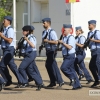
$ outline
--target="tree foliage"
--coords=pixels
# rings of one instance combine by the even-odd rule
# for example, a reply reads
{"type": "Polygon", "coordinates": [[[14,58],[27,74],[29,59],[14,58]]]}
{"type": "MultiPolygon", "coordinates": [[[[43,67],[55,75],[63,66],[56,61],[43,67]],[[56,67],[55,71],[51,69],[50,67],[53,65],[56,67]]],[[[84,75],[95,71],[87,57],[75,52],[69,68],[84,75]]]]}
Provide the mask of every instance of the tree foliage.
{"type": "Polygon", "coordinates": [[[5,8],[5,7],[7,0],[1,0],[0,3],[1,1],[2,5],[0,5],[0,22],[3,20],[4,16],[11,15],[11,12],[6,9],[5,8]]]}

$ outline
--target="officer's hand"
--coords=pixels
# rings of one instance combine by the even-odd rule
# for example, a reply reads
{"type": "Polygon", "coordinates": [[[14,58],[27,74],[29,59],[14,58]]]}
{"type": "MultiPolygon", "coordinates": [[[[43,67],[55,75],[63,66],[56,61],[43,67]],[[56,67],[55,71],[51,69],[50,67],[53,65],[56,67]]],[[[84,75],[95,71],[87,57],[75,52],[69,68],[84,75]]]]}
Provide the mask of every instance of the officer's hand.
{"type": "Polygon", "coordinates": [[[93,41],[95,39],[91,38],[90,37],[90,41],[93,41]]]}
{"type": "Polygon", "coordinates": [[[27,42],[28,38],[25,36],[24,37],[24,38],[27,42]]]}
{"type": "Polygon", "coordinates": [[[58,41],[61,45],[63,42],[62,40],[58,40],[58,41]]]}
{"type": "Polygon", "coordinates": [[[0,31],[0,37],[3,35],[0,31]]]}
{"type": "Polygon", "coordinates": [[[48,39],[44,39],[44,42],[48,42],[49,40],[48,39]]]}
{"type": "Polygon", "coordinates": [[[16,46],[16,49],[18,49],[18,46],[16,46]]]}

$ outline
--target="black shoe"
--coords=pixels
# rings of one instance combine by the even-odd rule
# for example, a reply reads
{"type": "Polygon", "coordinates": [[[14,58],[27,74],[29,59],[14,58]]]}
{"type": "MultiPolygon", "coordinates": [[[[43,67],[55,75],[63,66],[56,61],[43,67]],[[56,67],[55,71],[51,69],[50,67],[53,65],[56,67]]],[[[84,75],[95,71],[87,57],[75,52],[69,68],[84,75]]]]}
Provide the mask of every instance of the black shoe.
{"type": "Polygon", "coordinates": [[[84,79],[84,75],[82,74],[80,76],[79,74],[79,79],[80,81],[83,77],[84,79]]]}
{"type": "Polygon", "coordinates": [[[87,80],[89,81],[85,84],[91,84],[89,83],[93,82],[92,78],[91,80],[87,80]]]}
{"type": "Polygon", "coordinates": [[[77,90],[82,88],[82,86],[80,86],[76,88],[72,88],[72,90],[77,90]]]}
{"type": "Polygon", "coordinates": [[[2,84],[0,84],[0,92],[2,89],[2,84]]]}
{"type": "Polygon", "coordinates": [[[51,87],[56,86],[56,83],[51,83],[46,87],[51,87]]]}
{"type": "Polygon", "coordinates": [[[75,80],[73,79],[71,79],[71,81],[69,85],[72,86],[75,84],[75,80]]]}
{"type": "Polygon", "coordinates": [[[24,84],[19,88],[24,88],[30,86],[28,85],[30,84],[26,83],[24,84]]]}
{"type": "Polygon", "coordinates": [[[33,79],[28,79],[28,83],[29,82],[33,81],[33,79]]]}
{"type": "Polygon", "coordinates": [[[37,91],[40,91],[43,86],[43,84],[37,86],[39,87],[35,90],[37,91]]]}
{"type": "Polygon", "coordinates": [[[6,86],[10,86],[12,83],[13,82],[8,82],[4,85],[6,86]]]}
{"type": "Polygon", "coordinates": [[[92,88],[100,84],[98,83],[100,82],[94,82],[94,84],[90,87],[92,88]]]}
{"type": "Polygon", "coordinates": [[[59,84],[59,87],[63,87],[61,86],[64,85],[64,82],[63,82],[59,84]]]}
{"type": "Polygon", "coordinates": [[[21,88],[22,86],[23,85],[19,84],[14,88],[21,88]]]}

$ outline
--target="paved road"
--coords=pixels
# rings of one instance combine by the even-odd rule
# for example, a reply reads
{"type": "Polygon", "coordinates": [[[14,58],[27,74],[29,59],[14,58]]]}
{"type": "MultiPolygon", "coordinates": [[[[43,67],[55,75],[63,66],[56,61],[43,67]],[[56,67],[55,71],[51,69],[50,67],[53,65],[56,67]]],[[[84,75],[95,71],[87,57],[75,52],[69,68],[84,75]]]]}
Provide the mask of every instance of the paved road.
{"type": "MultiPolygon", "coordinates": [[[[86,83],[85,78],[81,81],[81,83],[83,87],[82,89],[78,90],[72,90],[71,91],[72,87],[68,85],[70,81],[68,80],[70,79],[66,78],[62,73],[62,76],[65,82],[65,85],[61,88],[57,88],[58,84],[56,87],[50,89],[49,87],[49,89],[45,88],[42,88],[41,91],[36,91],[36,89],[34,81],[30,83],[30,87],[27,88],[21,89],[23,88],[18,89],[14,88],[17,82],[16,78],[15,77],[12,73],[11,71],[11,75],[13,76],[13,84],[11,86],[7,87],[3,90],[0,93],[0,100],[100,100],[100,95],[98,96],[89,96],[89,90],[94,90],[90,88],[89,88],[92,83],[88,85],[84,84],[86,83]],[[31,88],[33,86],[35,87],[31,88]]],[[[44,81],[45,86],[49,84],[49,80],[48,75],[45,68],[45,63],[44,61],[40,62],[38,61],[36,62],[41,74],[44,81]]],[[[21,61],[15,61],[18,66],[19,66],[20,62],[21,61]]],[[[95,88],[95,90],[100,90],[100,87],[96,87],[98,88],[95,88]]],[[[61,66],[61,62],[58,62],[59,67],[61,66]]],[[[86,63],[87,67],[88,69],[88,63],[86,63]]]]}

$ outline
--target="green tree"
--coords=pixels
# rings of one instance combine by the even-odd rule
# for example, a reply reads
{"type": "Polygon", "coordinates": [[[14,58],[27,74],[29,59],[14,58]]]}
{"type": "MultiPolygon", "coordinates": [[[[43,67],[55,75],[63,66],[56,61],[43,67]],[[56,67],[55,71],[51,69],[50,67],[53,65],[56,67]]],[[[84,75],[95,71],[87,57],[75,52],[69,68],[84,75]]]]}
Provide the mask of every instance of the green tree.
{"type": "Polygon", "coordinates": [[[6,9],[5,8],[5,7],[7,0],[0,0],[1,5],[0,6],[0,22],[3,20],[4,16],[11,15],[11,12],[6,9]]]}

